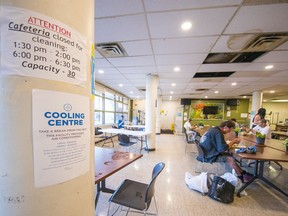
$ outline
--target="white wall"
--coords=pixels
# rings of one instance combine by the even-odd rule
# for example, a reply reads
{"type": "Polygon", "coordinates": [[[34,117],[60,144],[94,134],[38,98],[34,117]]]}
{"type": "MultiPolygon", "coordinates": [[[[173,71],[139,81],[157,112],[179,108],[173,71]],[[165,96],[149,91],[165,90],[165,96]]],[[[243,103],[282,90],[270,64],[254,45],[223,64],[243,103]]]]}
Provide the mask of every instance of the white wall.
{"type": "Polygon", "coordinates": [[[178,101],[162,101],[162,106],[160,110],[161,113],[160,118],[160,128],[163,129],[171,129],[171,124],[174,123],[175,123],[176,113],[177,109],[180,105],[180,102],[178,101]]]}
{"type": "MultiPolygon", "coordinates": [[[[277,103],[275,102],[271,103],[267,102],[263,102],[263,108],[267,109],[266,110],[266,114],[269,114],[272,110],[272,113],[274,113],[274,124],[279,123],[279,121],[285,122],[285,118],[286,120],[288,117],[288,103],[277,103]],[[278,118],[278,122],[275,122],[276,120],[276,114],[279,113],[278,118]]],[[[272,114],[271,117],[272,119],[272,114]]],[[[267,116],[266,117],[267,119],[267,116]]]]}
{"type": "MultiPolygon", "coordinates": [[[[162,105],[160,109],[160,129],[171,129],[171,124],[176,122],[175,121],[177,111],[181,106],[179,101],[162,101],[162,105]]],[[[133,105],[133,117],[136,115],[138,110],[146,111],[145,110],[145,100],[134,100],[133,105]]]]}

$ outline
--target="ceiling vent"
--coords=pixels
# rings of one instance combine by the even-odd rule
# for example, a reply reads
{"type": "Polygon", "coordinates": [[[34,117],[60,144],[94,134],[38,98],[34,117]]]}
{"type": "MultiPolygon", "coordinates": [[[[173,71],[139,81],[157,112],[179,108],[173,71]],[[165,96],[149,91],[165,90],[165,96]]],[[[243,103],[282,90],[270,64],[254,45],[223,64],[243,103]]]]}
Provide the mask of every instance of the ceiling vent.
{"type": "Polygon", "coordinates": [[[234,73],[236,71],[230,71],[228,72],[210,72],[200,73],[196,73],[193,78],[215,78],[228,77],[234,73]]]}
{"type": "Polygon", "coordinates": [[[106,58],[119,57],[123,57],[127,56],[127,54],[124,49],[120,44],[116,43],[103,43],[99,44],[96,44],[96,49],[102,56],[106,58]]]}
{"type": "Polygon", "coordinates": [[[206,58],[202,64],[209,64],[232,63],[242,63],[253,62],[257,58],[269,51],[271,51],[288,40],[288,33],[276,33],[274,34],[257,34],[253,35],[251,34],[233,35],[228,39],[227,44],[229,48],[234,50],[238,50],[238,52],[214,53],[210,53],[206,58]]]}
{"type": "Polygon", "coordinates": [[[203,63],[204,64],[211,64],[230,63],[245,63],[254,61],[257,58],[264,54],[266,52],[245,52],[239,53],[232,52],[234,53],[210,53],[206,58],[203,63]]]}
{"type": "Polygon", "coordinates": [[[244,47],[242,51],[248,52],[265,51],[269,51],[273,50],[280,45],[285,42],[288,41],[288,34],[286,33],[276,33],[274,34],[262,34],[257,36],[249,42],[248,41],[247,46],[244,47]]]}
{"type": "Polygon", "coordinates": [[[187,95],[199,95],[199,93],[190,93],[187,95]]]}
{"type": "Polygon", "coordinates": [[[208,91],[210,89],[200,88],[198,89],[196,89],[194,90],[199,92],[200,91],[208,91]]]}

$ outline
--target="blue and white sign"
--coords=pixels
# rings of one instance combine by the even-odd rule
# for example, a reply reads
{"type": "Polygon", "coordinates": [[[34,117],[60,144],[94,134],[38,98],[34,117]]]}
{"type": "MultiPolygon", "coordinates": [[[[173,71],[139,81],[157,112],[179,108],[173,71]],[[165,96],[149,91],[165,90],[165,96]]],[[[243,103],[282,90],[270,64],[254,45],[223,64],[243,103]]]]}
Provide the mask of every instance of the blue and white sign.
{"type": "Polygon", "coordinates": [[[32,97],[33,125],[33,143],[34,165],[34,171],[35,187],[43,187],[61,183],[77,177],[89,171],[89,158],[90,136],[90,119],[89,98],[81,95],[60,92],[35,89],[34,88],[32,97]]]}

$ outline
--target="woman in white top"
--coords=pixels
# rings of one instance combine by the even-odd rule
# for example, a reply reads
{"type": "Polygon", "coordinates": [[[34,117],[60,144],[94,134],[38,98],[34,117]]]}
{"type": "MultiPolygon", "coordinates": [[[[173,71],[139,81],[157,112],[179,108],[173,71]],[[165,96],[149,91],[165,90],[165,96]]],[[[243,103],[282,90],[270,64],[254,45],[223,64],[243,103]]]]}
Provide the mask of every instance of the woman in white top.
{"type": "Polygon", "coordinates": [[[257,113],[254,117],[252,121],[252,125],[251,127],[253,128],[257,126],[260,122],[260,120],[264,119],[266,114],[266,109],[264,108],[260,108],[257,113]]]}
{"type": "Polygon", "coordinates": [[[255,126],[252,130],[255,132],[260,132],[263,136],[264,134],[266,139],[270,139],[271,137],[271,132],[270,127],[271,126],[267,125],[267,121],[265,119],[261,119],[257,126],[255,126]]]}

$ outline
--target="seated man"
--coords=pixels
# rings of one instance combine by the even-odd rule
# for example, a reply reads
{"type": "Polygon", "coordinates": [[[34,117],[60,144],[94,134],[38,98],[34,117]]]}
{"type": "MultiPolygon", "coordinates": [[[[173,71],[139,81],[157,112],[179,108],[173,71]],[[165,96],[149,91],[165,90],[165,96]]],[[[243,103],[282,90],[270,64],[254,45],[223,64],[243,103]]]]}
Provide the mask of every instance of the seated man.
{"type": "Polygon", "coordinates": [[[190,119],[188,119],[184,125],[185,130],[186,128],[186,133],[188,137],[188,141],[194,141],[194,136],[195,138],[196,132],[192,130],[195,129],[195,126],[191,126],[191,124],[192,120],[190,119]]]}
{"type": "Polygon", "coordinates": [[[242,182],[246,182],[250,181],[253,175],[248,173],[244,170],[243,170],[236,164],[235,160],[229,152],[229,148],[231,148],[235,143],[239,143],[241,139],[237,138],[233,139],[229,144],[229,145],[225,142],[224,138],[224,134],[230,133],[235,127],[234,122],[230,121],[224,121],[219,126],[210,128],[206,133],[204,133],[200,140],[200,145],[204,152],[206,158],[201,158],[197,157],[197,160],[206,162],[210,163],[215,162],[227,162],[230,167],[235,170],[239,178],[242,182]]]}
{"type": "Polygon", "coordinates": [[[124,115],[121,115],[121,119],[119,119],[118,124],[118,129],[124,128],[124,123],[125,123],[124,119],[124,115]]]}

